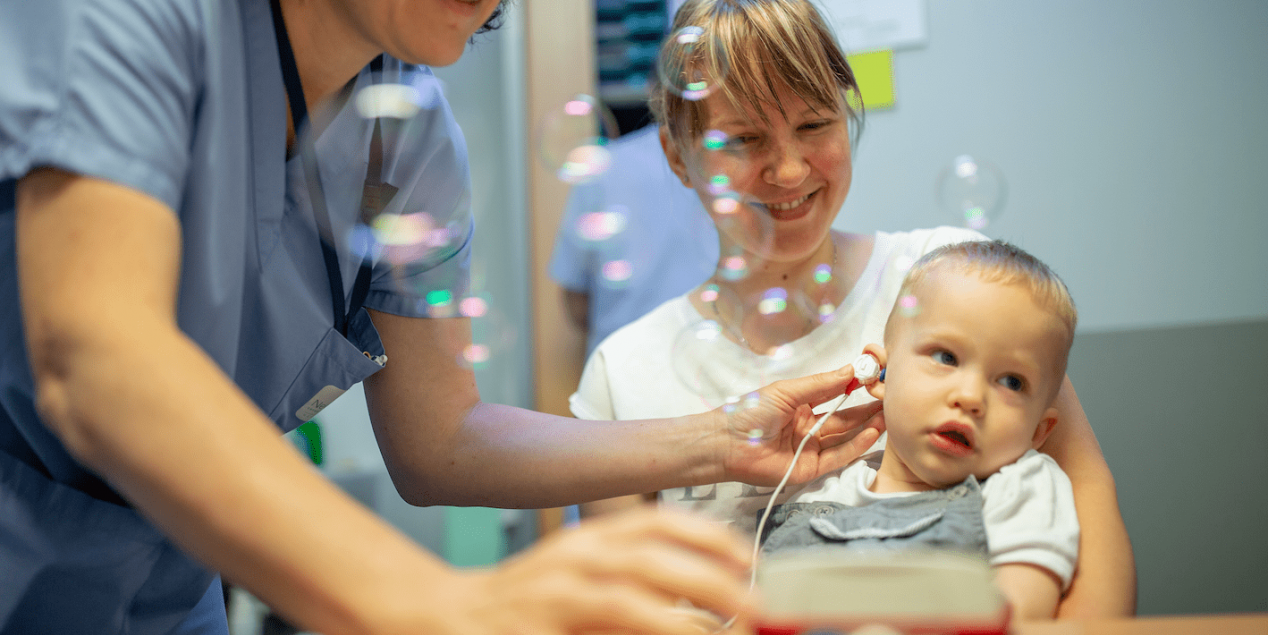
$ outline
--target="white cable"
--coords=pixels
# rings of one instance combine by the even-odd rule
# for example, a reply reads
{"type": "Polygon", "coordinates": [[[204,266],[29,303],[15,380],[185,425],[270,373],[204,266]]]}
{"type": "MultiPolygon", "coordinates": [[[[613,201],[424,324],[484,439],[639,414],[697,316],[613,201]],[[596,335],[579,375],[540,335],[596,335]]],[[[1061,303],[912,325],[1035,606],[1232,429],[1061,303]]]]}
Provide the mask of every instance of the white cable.
{"type": "Polygon", "coordinates": [[[838,397],[810,430],[803,437],[795,452],[789,467],[782,479],[772,494],[761,518],[758,523],[756,530],[752,555],[753,564],[750,582],[750,590],[755,587],[757,571],[757,559],[760,549],[760,540],[762,532],[777,497],[789,479],[794,468],[808,440],[820,430],[822,426],[831,415],[838,411],[850,393],[847,392],[838,397]]]}
{"type": "MultiPolygon", "coordinates": [[[[818,433],[828,418],[840,409],[849,395],[856,389],[877,379],[881,370],[878,361],[869,354],[862,354],[851,363],[855,371],[855,383],[832,402],[827,410],[803,437],[796,450],[787,471],[771,495],[763,514],[756,527],[752,557],[753,562],[750,580],[750,592],[755,586],[757,571],[757,559],[760,552],[760,541],[762,532],[773,508],[775,501],[789,479],[806,444],[811,437],[818,433]]],[[[733,616],[724,624],[719,632],[724,631],[732,626],[738,616],[733,616]]]]}

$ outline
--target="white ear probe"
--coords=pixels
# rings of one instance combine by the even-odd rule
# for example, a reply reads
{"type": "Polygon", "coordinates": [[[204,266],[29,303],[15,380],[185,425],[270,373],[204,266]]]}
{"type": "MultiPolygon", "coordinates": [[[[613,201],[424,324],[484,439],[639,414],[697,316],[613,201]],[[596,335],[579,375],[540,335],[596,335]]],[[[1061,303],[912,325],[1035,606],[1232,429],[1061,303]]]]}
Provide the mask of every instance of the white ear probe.
{"type": "MultiPolygon", "coordinates": [[[[817,434],[830,415],[836,412],[847,397],[859,387],[872,383],[879,377],[881,370],[879,363],[871,354],[861,354],[852,363],[854,370],[854,378],[847,387],[845,392],[832,403],[828,410],[808,432],[803,441],[803,446],[807,437],[817,434]]],[[[799,455],[800,447],[793,460],[794,466],[799,455]]]]}

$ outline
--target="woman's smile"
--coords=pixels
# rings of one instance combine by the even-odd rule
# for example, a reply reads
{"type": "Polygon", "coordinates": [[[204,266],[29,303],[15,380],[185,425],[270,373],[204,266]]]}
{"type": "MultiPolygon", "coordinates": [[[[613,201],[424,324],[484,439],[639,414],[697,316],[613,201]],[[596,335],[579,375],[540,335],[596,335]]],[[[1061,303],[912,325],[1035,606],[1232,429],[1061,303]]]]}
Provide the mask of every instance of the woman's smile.
{"type": "Polygon", "coordinates": [[[765,203],[764,205],[773,219],[777,221],[790,221],[802,218],[812,210],[819,190],[817,190],[799,198],[783,203],[765,203]]]}

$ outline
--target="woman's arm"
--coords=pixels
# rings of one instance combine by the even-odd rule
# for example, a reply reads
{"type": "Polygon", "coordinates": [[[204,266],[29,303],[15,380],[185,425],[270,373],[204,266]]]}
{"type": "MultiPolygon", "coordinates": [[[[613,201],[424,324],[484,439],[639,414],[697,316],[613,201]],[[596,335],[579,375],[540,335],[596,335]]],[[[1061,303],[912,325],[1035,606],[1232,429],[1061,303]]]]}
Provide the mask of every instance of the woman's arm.
{"type": "Polygon", "coordinates": [[[996,584],[1012,608],[1012,618],[1016,621],[1051,620],[1056,613],[1060,594],[1060,581],[1048,571],[1039,567],[1027,564],[1005,564],[994,567],[996,584]]]}
{"type": "MultiPolygon", "coordinates": [[[[628,421],[584,421],[481,402],[472,372],[455,362],[470,339],[468,319],[421,319],[371,312],[390,360],[386,367],[365,380],[367,402],[379,445],[401,497],[416,505],[446,504],[500,507],[545,508],[685,486],[732,480],[772,486],[784,475],[800,437],[813,423],[807,404],[817,404],[839,395],[853,376],[849,368],[763,387],[761,405],[740,415],[745,421],[728,421],[720,411],[668,419],[628,421]],[[765,442],[752,446],[743,431],[756,428],[780,431],[765,442]]],[[[790,482],[803,482],[850,462],[880,436],[871,418],[880,409],[878,405],[838,415],[825,430],[830,439],[809,441],[790,482]]]]}
{"type": "Polygon", "coordinates": [[[657,493],[639,494],[599,500],[580,504],[579,509],[582,519],[587,519],[618,512],[648,504],[655,504],[657,499],[657,493]]]}
{"type": "Polygon", "coordinates": [[[17,237],[22,309],[42,420],[77,459],[100,474],[177,543],[302,626],[328,634],[412,632],[470,634],[626,629],[646,633],[691,633],[670,614],[673,598],[685,597],[721,613],[746,612],[748,548],[744,541],[700,519],[643,512],[616,517],[542,546],[493,571],[457,573],[351,500],[307,464],[267,419],[175,324],[181,237],[176,215],[157,200],[116,184],[45,169],[24,177],[18,186],[17,237]]]}
{"type": "Polygon", "coordinates": [[[1071,479],[1080,527],[1078,566],[1071,587],[1062,599],[1057,612],[1058,618],[1095,618],[1132,616],[1136,610],[1136,575],[1131,543],[1119,510],[1114,480],[1068,376],[1058,396],[1057,404],[1060,423],[1040,449],[1054,458],[1071,479]]]}

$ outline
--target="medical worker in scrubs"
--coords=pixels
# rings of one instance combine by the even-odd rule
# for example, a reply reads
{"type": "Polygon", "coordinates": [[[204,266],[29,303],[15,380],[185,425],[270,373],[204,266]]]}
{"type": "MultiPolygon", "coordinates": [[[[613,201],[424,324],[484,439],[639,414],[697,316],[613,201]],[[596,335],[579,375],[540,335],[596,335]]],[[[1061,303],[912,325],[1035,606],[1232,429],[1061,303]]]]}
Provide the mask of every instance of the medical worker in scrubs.
{"type": "MultiPolygon", "coordinates": [[[[375,432],[398,491],[411,503],[535,508],[725,480],[773,485],[783,473],[809,409],[843,390],[849,369],[767,387],[763,407],[736,421],[716,412],[647,425],[629,421],[600,426],[481,402],[471,373],[455,361],[471,338],[466,318],[431,318],[425,292],[464,290],[472,226],[461,211],[470,195],[463,137],[424,65],[450,65],[499,7],[494,0],[0,0],[0,633],[226,633],[218,573],[246,587],[296,623],[323,633],[565,633],[589,629],[682,634],[694,628],[670,610],[682,597],[724,615],[745,610],[747,547],[743,540],[696,518],[643,511],[563,532],[491,571],[453,571],[334,488],[281,437],[354,383],[363,381],[375,432]],[[453,243],[414,261],[364,260],[345,238],[362,215],[396,209],[455,219],[453,243]],[[410,144],[386,143],[380,127],[354,113],[348,98],[369,84],[383,81],[413,85],[436,106],[419,112],[410,144]],[[734,430],[772,430],[769,440],[754,446],[734,430]]],[[[871,410],[845,414],[824,432],[850,432],[812,443],[794,473],[799,482],[846,463],[878,437],[871,410]]]]}

